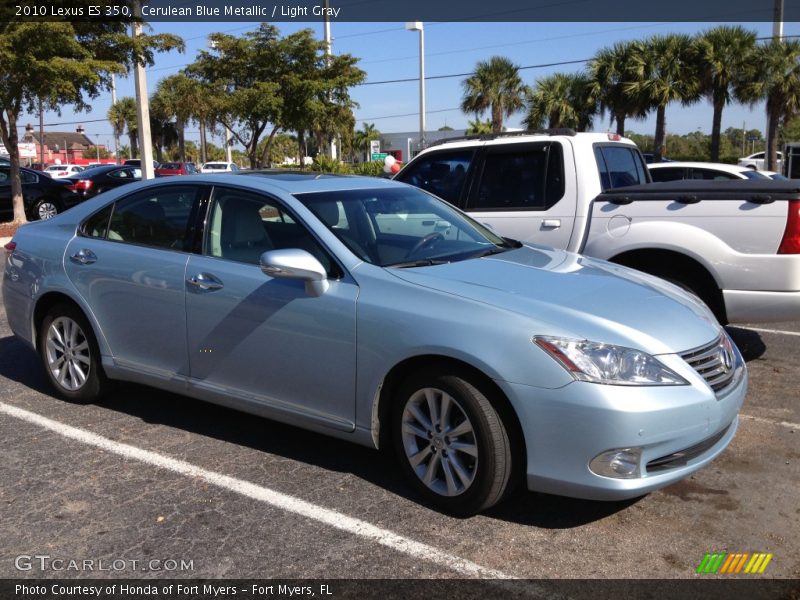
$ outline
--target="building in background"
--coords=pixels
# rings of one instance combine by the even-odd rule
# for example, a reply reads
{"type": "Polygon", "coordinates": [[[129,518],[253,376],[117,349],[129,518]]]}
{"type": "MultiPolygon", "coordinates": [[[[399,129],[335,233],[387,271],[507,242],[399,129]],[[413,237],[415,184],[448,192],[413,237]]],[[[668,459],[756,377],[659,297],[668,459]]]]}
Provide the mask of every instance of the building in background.
{"type": "MultiPolygon", "coordinates": [[[[100,156],[108,156],[106,146],[95,144],[86,134],[73,131],[62,132],[58,131],[45,131],[43,138],[45,163],[50,164],[69,164],[86,165],[90,163],[115,163],[113,158],[100,158],[100,156]]],[[[21,157],[24,164],[29,164],[33,162],[39,162],[41,155],[41,149],[38,131],[27,130],[19,142],[26,144],[33,144],[35,148],[34,157],[21,157]]]]}
{"type": "MultiPolygon", "coordinates": [[[[420,146],[420,134],[418,130],[411,132],[385,133],[380,134],[380,152],[386,154],[392,155],[397,160],[401,162],[406,162],[418,154],[422,149],[420,146]]],[[[428,146],[437,141],[442,139],[465,136],[465,129],[457,129],[459,130],[433,131],[425,131],[425,141],[428,146]]]]}

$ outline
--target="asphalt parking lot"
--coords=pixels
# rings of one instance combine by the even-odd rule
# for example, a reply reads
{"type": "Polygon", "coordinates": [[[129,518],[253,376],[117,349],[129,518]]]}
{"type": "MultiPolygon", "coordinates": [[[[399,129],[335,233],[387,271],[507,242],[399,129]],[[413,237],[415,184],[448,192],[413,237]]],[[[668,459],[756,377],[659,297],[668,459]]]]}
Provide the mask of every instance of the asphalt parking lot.
{"type": "Polygon", "coordinates": [[[619,503],[588,502],[519,491],[492,511],[469,519],[454,519],[422,506],[401,480],[391,461],[375,451],[182,397],[135,385],[123,385],[101,404],[75,405],[54,398],[34,354],[12,336],[0,309],[0,578],[123,577],[260,578],[461,578],[465,577],[698,578],[695,571],[706,552],[767,552],[775,555],[762,577],[800,578],[800,322],[728,328],[747,359],[751,381],[738,432],[730,448],[716,462],[683,482],[636,500],[619,503]],[[69,561],[94,560],[94,571],[68,569],[69,561]],[[118,568],[96,570],[101,561],[118,568]],[[50,559],[18,559],[39,555],[50,559]]]}

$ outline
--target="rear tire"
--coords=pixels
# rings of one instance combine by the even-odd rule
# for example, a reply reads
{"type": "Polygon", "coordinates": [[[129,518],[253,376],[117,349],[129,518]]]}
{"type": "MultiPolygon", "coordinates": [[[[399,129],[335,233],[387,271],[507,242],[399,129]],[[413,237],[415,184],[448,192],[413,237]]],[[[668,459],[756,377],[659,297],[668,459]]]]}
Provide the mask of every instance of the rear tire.
{"type": "Polygon", "coordinates": [[[72,304],[62,303],[52,307],[43,319],[39,332],[38,349],[47,377],[60,396],[70,401],[81,403],[87,403],[99,399],[107,389],[107,379],[102,369],[99,349],[90,324],[81,311],[72,304]]]}
{"type": "Polygon", "coordinates": [[[60,204],[54,200],[46,198],[38,199],[33,206],[32,211],[35,220],[45,220],[53,217],[62,212],[60,204]]]}
{"type": "Polygon", "coordinates": [[[502,499],[509,486],[512,470],[512,452],[508,434],[500,416],[484,393],[466,379],[454,374],[444,374],[431,371],[413,374],[397,391],[392,408],[391,423],[393,443],[402,471],[410,483],[428,502],[449,513],[461,516],[470,516],[490,507],[502,499]]]}

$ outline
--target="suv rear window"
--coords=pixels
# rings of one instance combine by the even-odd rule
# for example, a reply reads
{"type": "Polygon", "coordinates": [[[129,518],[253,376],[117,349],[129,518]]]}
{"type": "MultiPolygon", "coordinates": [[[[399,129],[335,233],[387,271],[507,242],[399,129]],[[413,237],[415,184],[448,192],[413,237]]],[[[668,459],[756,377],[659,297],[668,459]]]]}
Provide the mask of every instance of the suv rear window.
{"type": "Polygon", "coordinates": [[[603,191],[616,188],[648,183],[646,167],[638,150],[634,147],[622,145],[595,145],[594,149],[601,185],[603,191]]]}

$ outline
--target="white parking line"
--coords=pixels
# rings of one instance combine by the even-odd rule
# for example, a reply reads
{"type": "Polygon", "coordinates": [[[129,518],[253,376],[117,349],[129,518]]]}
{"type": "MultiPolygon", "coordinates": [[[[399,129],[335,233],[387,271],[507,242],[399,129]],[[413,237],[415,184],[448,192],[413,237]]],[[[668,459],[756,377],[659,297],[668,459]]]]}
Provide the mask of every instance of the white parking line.
{"type": "Polygon", "coordinates": [[[800,431],[800,423],[796,423],[785,421],[777,421],[773,419],[744,414],[740,413],[740,417],[764,423],[786,427],[791,429],[800,431]]]}
{"type": "Polygon", "coordinates": [[[51,431],[62,436],[118,455],[185,476],[197,478],[217,487],[245,496],[346,532],[366,538],[399,552],[449,569],[467,577],[503,579],[515,579],[511,575],[485,567],[369,523],[265,487],[196,466],[192,464],[133,446],[114,441],[85,430],[71,426],[14,406],[0,402],[0,412],[51,431]]]}
{"type": "Polygon", "coordinates": [[[744,325],[741,328],[757,332],[765,333],[769,333],[794,336],[800,336],[800,332],[789,331],[760,328],[752,327],[744,325]]]}

